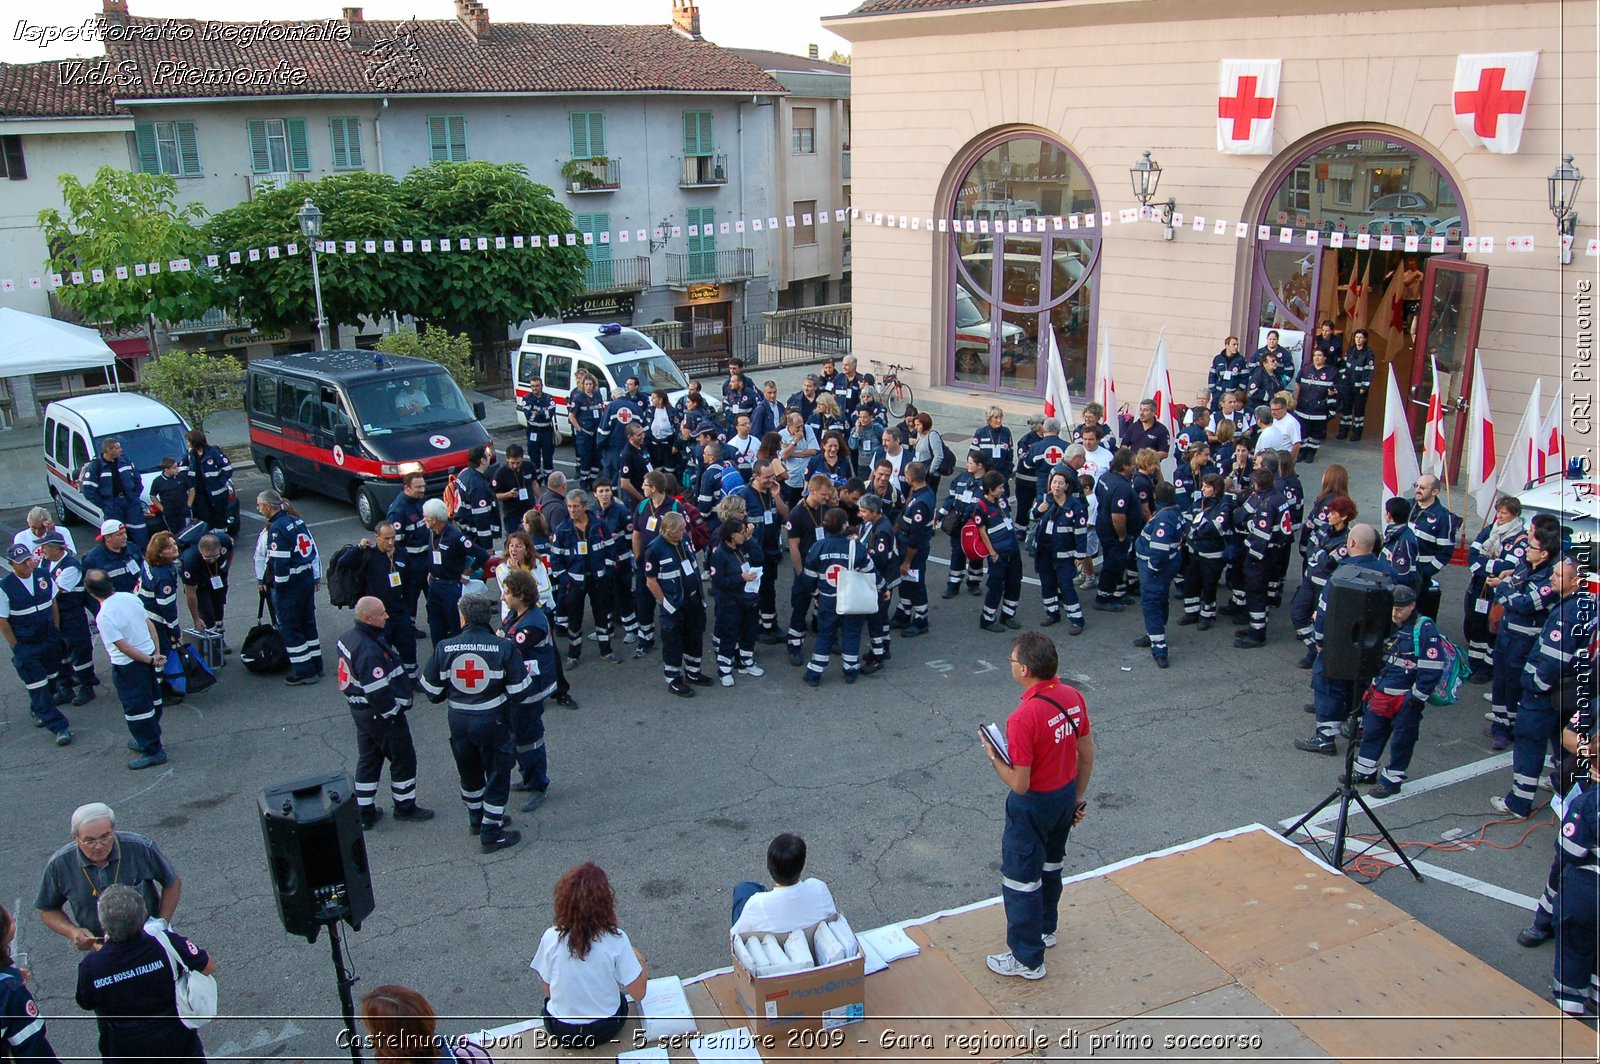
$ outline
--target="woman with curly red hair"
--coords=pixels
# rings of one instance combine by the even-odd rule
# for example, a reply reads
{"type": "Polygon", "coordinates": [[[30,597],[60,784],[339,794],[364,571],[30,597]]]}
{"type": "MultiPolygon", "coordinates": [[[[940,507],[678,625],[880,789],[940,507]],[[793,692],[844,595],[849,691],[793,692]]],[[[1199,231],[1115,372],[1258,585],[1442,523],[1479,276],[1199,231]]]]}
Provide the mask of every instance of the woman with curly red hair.
{"type": "Polygon", "coordinates": [[[617,924],[614,892],[605,872],[591,862],[570,869],[559,878],[554,889],[554,925],[545,931],[530,966],[543,979],[547,999],[543,1008],[544,1027],[563,1047],[590,1047],[612,1039],[626,1023],[628,1005],[622,991],[642,1002],[647,979],[642,957],[617,924]]]}

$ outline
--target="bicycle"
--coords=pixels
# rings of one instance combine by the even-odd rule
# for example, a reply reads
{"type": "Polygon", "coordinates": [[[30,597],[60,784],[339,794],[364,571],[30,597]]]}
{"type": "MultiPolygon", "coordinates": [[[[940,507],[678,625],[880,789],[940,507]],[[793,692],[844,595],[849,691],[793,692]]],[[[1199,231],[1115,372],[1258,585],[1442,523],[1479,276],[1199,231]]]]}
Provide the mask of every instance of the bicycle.
{"type": "MultiPolygon", "coordinates": [[[[899,419],[904,417],[907,409],[913,404],[914,395],[911,387],[900,379],[899,374],[911,367],[905,365],[889,364],[886,372],[876,373],[877,385],[881,398],[892,417],[899,419]]],[[[870,360],[876,371],[884,365],[878,360],[870,360]]]]}

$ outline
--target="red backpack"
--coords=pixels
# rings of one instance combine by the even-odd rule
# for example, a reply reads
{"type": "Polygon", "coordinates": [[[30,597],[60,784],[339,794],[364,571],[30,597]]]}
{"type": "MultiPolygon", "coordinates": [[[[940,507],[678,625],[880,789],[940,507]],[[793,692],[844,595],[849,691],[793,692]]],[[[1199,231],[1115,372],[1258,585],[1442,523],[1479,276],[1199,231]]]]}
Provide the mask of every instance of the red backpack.
{"type": "Polygon", "coordinates": [[[982,561],[988,557],[989,553],[982,534],[982,523],[976,515],[968,519],[961,528],[960,537],[961,548],[968,560],[975,561],[982,561]]]}
{"type": "Polygon", "coordinates": [[[709,545],[711,537],[709,526],[701,512],[683,496],[679,495],[674,498],[684,514],[688,535],[696,551],[703,550],[709,545]]]}

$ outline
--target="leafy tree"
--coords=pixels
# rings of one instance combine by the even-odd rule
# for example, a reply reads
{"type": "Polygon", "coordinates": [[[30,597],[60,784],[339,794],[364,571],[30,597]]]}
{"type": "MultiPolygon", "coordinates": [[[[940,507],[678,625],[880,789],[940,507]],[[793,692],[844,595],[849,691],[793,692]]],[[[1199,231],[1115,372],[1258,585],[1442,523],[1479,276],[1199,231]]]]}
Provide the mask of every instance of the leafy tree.
{"type": "Polygon", "coordinates": [[[51,269],[64,275],[97,267],[108,270],[103,283],[66,284],[56,292],[59,299],[90,322],[120,330],[149,325],[151,319],[167,322],[198,318],[219,302],[214,276],[202,268],[185,271],[170,271],[170,261],[203,254],[204,243],[198,224],[206,212],[197,204],[178,205],[176,181],[170,176],[144,174],[102,166],[87,185],[70,173],[59,176],[65,210],[44,209],[37,218],[51,252],[51,269]],[[133,263],[159,263],[159,273],[140,276],[132,271],[133,263]],[[117,279],[111,268],[125,264],[131,267],[127,279],[117,279]]]}
{"type": "Polygon", "coordinates": [[[582,294],[587,254],[581,246],[515,250],[509,245],[513,235],[565,234],[574,230],[570,212],[554,199],[551,188],[531,181],[521,164],[441,163],[412,171],[401,184],[403,202],[420,227],[417,234],[435,239],[505,235],[509,244],[505,250],[455,250],[418,257],[427,267],[427,284],[416,291],[415,302],[400,309],[418,320],[465,332],[477,342],[502,342],[508,326],[530,318],[556,316],[582,294]]]}
{"type": "Polygon", "coordinates": [[[142,370],[141,385],[145,391],[174,409],[196,428],[203,428],[207,419],[222,410],[238,407],[242,404],[242,382],[245,372],[244,366],[232,354],[212,355],[202,349],[193,352],[175,348],[146,363],[142,370]]]}
{"type": "Polygon", "coordinates": [[[827,61],[831,63],[845,65],[850,65],[851,61],[851,57],[850,53],[834,50],[829,56],[827,61]]]}
{"type": "Polygon", "coordinates": [[[387,353],[430,360],[443,366],[463,389],[477,388],[480,382],[473,361],[470,340],[465,334],[451,334],[444,329],[435,327],[420,332],[409,329],[386,335],[377,343],[377,350],[387,353]]]}
{"type": "Polygon", "coordinates": [[[237,302],[242,315],[264,330],[283,329],[316,321],[316,306],[308,242],[299,230],[298,212],[309,197],[323,213],[323,239],[338,241],[339,252],[318,256],[324,310],[332,329],[340,323],[356,323],[362,315],[377,317],[405,310],[428,281],[420,257],[399,252],[366,254],[363,240],[406,237],[415,234],[416,220],[403,203],[398,180],[387,174],[351,173],[328,176],[316,182],[294,182],[256,192],[253,199],[212,216],[205,233],[218,253],[259,247],[263,253],[259,261],[221,268],[221,289],[230,303],[237,302]],[[266,247],[299,244],[299,255],[268,259],[266,247]],[[354,254],[344,254],[344,239],[358,240],[354,254]]]}

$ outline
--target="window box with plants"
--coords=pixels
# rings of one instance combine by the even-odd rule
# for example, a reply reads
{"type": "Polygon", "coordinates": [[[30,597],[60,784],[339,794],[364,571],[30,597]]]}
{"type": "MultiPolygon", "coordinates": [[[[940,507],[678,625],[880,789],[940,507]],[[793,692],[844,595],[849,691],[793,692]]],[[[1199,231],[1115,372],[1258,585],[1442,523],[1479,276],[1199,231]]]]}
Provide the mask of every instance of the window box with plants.
{"type": "Polygon", "coordinates": [[[604,156],[571,158],[561,167],[561,173],[569,193],[580,193],[613,191],[620,187],[620,168],[617,161],[604,156]]]}

